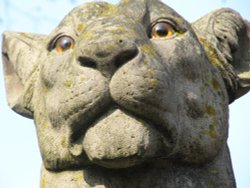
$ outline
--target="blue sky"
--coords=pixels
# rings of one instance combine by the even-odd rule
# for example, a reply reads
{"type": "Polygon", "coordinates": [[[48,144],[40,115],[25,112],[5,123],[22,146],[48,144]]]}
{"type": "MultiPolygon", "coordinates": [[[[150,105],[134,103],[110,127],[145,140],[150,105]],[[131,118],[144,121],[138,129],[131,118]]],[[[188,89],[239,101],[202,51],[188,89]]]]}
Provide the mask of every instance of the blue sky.
{"type": "MultiPolygon", "coordinates": [[[[35,128],[32,120],[27,119],[18,115],[9,109],[7,105],[4,87],[2,71],[2,66],[0,66],[0,157],[0,188],[34,188],[39,187],[41,160],[37,142],[35,128]]],[[[87,1],[81,0],[24,0],[20,1],[12,0],[0,0],[0,34],[5,30],[40,33],[48,34],[58,23],[73,7],[87,1]]],[[[231,155],[238,188],[246,188],[250,187],[250,125],[249,111],[250,103],[250,93],[234,102],[230,107],[230,126],[228,143],[231,151],[231,155]]],[[[216,9],[223,7],[230,7],[238,11],[245,18],[250,20],[249,3],[245,0],[190,0],[186,1],[180,0],[165,0],[164,2],[173,8],[190,22],[194,21],[204,14],[216,9]]],[[[108,1],[116,4],[117,0],[108,1]]]]}

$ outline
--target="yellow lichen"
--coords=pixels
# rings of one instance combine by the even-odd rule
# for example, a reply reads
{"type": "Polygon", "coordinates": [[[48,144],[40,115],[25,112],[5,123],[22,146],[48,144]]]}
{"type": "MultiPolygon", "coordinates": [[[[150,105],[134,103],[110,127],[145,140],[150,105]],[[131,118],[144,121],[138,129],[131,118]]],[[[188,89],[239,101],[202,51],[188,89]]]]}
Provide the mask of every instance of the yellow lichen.
{"type": "Polygon", "coordinates": [[[44,177],[42,177],[41,182],[41,188],[46,188],[46,181],[44,177]]]}
{"type": "Polygon", "coordinates": [[[72,178],[74,179],[71,180],[76,181],[80,181],[84,179],[82,178],[84,178],[82,174],[80,175],[78,175],[72,178]]]}
{"type": "Polygon", "coordinates": [[[152,48],[148,45],[144,44],[146,45],[140,46],[140,48],[143,53],[148,54],[153,56],[157,56],[157,52],[152,48]]]}
{"type": "Polygon", "coordinates": [[[33,87],[34,87],[32,83],[30,87],[28,87],[28,90],[27,88],[26,92],[24,96],[24,103],[28,108],[30,105],[32,104],[30,104],[33,93],[33,87]]]}
{"type": "Polygon", "coordinates": [[[45,122],[44,121],[43,127],[44,129],[48,128],[48,124],[45,122]]]}
{"type": "Polygon", "coordinates": [[[71,88],[73,85],[73,81],[71,80],[67,80],[64,82],[64,86],[68,88],[71,88]]]}
{"type": "Polygon", "coordinates": [[[89,31],[83,34],[85,35],[82,35],[82,39],[86,39],[85,40],[87,39],[90,40],[94,39],[95,36],[93,32],[89,31]]]}
{"type": "Polygon", "coordinates": [[[115,5],[111,4],[107,4],[105,7],[104,11],[105,9],[105,11],[102,12],[102,15],[106,16],[104,15],[108,16],[107,15],[111,16],[109,15],[114,15],[115,17],[116,8],[115,10],[115,5]]]}
{"type": "Polygon", "coordinates": [[[63,148],[66,148],[67,146],[67,142],[66,137],[63,137],[61,140],[61,144],[63,148]]]}
{"type": "Polygon", "coordinates": [[[150,69],[148,69],[147,72],[147,76],[151,77],[151,79],[154,75],[152,70],[150,69]]]}
{"type": "Polygon", "coordinates": [[[148,82],[148,83],[151,89],[152,88],[156,88],[158,86],[159,82],[158,80],[154,79],[150,79],[148,82]]]}
{"type": "Polygon", "coordinates": [[[80,79],[81,82],[85,80],[85,77],[82,76],[80,79]]]}
{"type": "Polygon", "coordinates": [[[83,23],[79,23],[81,24],[78,24],[76,29],[80,34],[84,29],[85,27],[83,23]]]}
{"type": "Polygon", "coordinates": [[[206,51],[209,59],[210,63],[218,67],[223,67],[223,66],[222,62],[221,62],[219,57],[212,45],[204,38],[199,38],[200,43],[202,44],[206,51]]]}
{"type": "Polygon", "coordinates": [[[217,133],[215,125],[211,124],[209,127],[209,130],[207,131],[202,131],[201,133],[210,137],[214,139],[217,139],[218,137],[218,133],[217,133]]]}
{"type": "MultiPolygon", "coordinates": [[[[121,31],[125,31],[126,29],[127,28],[120,26],[116,26],[118,27],[111,27],[107,30],[109,31],[112,32],[116,31],[114,32],[121,31]]],[[[120,37],[119,35],[118,37],[120,37]]]]}
{"type": "Polygon", "coordinates": [[[219,123],[218,122],[216,115],[217,113],[215,109],[216,108],[211,107],[213,106],[207,105],[206,106],[206,110],[208,115],[211,116],[212,120],[212,126],[216,127],[215,126],[219,123]]]}
{"type": "Polygon", "coordinates": [[[47,87],[50,87],[46,84],[42,83],[42,92],[45,94],[49,92],[49,88],[47,87]]]}

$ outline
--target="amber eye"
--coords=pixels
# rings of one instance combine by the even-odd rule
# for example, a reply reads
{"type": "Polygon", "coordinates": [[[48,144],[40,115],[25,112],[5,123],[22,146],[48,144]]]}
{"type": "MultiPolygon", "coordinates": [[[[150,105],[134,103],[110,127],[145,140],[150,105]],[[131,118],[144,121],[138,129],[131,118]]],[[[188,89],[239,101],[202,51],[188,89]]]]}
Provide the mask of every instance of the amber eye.
{"type": "Polygon", "coordinates": [[[75,48],[74,47],[74,41],[71,37],[67,36],[63,36],[57,39],[55,44],[55,48],[58,53],[61,53],[69,49],[75,48]]]}
{"type": "Polygon", "coordinates": [[[167,38],[171,37],[175,35],[175,30],[171,24],[167,22],[159,22],[155,24],[154,24],[151,30],[151,38],[159,39],[162,38],[167,38]]]}

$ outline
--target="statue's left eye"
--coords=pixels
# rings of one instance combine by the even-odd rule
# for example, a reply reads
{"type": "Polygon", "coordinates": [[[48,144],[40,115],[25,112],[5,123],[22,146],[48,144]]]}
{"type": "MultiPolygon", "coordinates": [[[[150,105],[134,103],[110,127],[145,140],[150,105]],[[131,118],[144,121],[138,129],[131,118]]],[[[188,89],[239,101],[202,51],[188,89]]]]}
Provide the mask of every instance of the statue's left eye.
{"type": "Polygon", "coordinates": [[[150,36],[151,34],[151,38],[159,39],[164,38],[169,38],[175,36],[176,32],[172,25],[170,23],[163,21],[162,22],[158,22],[152,26],[150,36]]]}
{"type": "Polygon", "coordinates": [[[59,38],[58,38],[55,43],[55,48],[58,53],[61,53],[69,49],[75,48],[74,47],[75,42],[74,41],[71,37],[67,36],[63,36],[59,38]]]}

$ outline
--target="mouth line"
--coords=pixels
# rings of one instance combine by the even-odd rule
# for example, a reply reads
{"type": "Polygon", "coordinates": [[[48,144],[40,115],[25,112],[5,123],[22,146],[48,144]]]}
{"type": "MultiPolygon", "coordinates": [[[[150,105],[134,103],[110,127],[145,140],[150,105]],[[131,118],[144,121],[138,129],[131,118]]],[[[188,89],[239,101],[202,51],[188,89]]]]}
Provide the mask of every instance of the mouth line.
{"type": "MultiPolygon", "coordinates": [[[[85,134],[89,128],[93,126],[99,122],[103,119],[104,119],[111,114],[116,110],[120,110],[127,114],[134,116],[136,118],[140,119],[145,122],[158,132],[161,137],[163,144],[168,148],[174,147],[173,146],[175,142],[173,138],[173,133],[172,135],[171,130],[168,130],[167,127],[161,124],[158,124],[148,119],[137,114],[133,113],[119,105],[114,102],[111,102],[108,106],[108,110],[103,110],[100,112],[94,115],[92,119],[90,121],[83,123],[86,125],[82,126],[81,122],[80,125],[75,128],[75,129],[71,131],[69,145],[69,149],[72,155],[77,157],[83,154],[84,153],[82,143],[85,136],[85,134]]],[[[75,127],[77,126],[73,126],[71,127],[75,127]]]]}
{"type": "MultiPolygon", "coordinates": [[[[171,160],[167,157],[163,157],[159,156],[160,157],[155,157],[148,159],[141,163],[137,164],[133,165],[135,166],[131,166],[124,168],[107,168],[103,166],[101,166],[95,163],[90,163],[82,165],[78,165],[60,169],[47,169],[48,171],[53,172],[74,171],[81,171],[95,168],[95,169],[107,171],[107,170],[110,172],[117,173],[118,171],[129,172],[135,172],[133,171],[144,169],[148,167],[153,165],[156,166],[160,165],[159,167],[161,168],[163,164],[161,162],[159,165],[159,161],[163,161],[164,159],[165,164],[163,165],[167,165],[170,164],[171,160]]],[[[110,160],[106,160],[107,163],[110,160]]],[[[122,158],[121,160],[123,160],[122,158]]]]}
{"type": "Polygon", "coordinates": [[[72,128],[72,131],[70,137],[70,143],[73,144],[79,144],[82,140],[86,132],[90,127],[94,125],[103,118],[114,111],[114,110],[119,109],[117,105],[112,102],[113,103],[109,104],[108,109],[107,111],[107,108],[103,108],[106,109],[101,111],[101,112],[95,114],[91,119],[92,120],[86,121],[88,122],[81,123],[81,121],[72,123],[71,127],[75,127],[74,129],[72,128]],[[84,126],[82,125],[83,123],[84,125],[84,126]],[[79,126],[74,126],[77,125],[79,126]]]}

